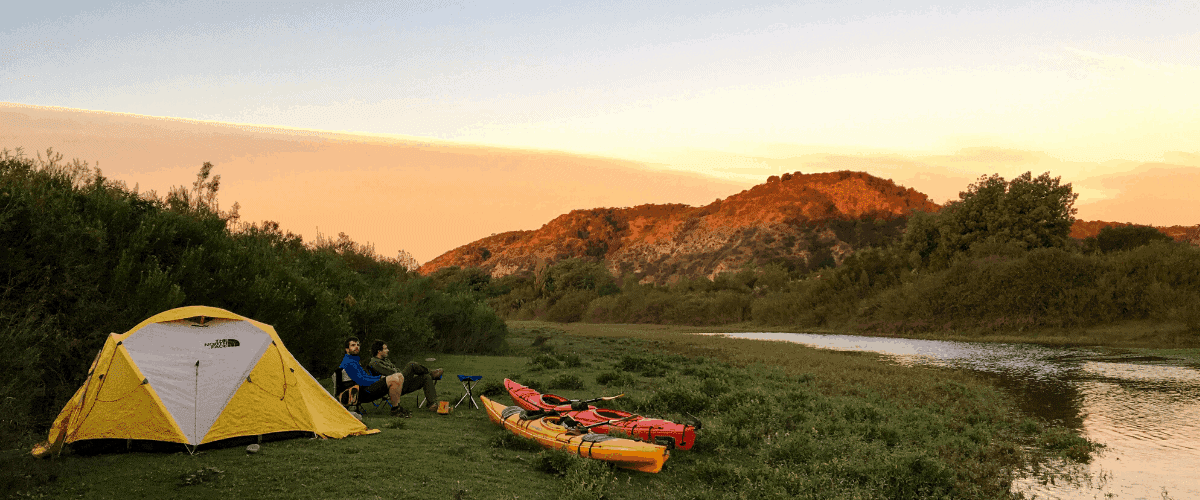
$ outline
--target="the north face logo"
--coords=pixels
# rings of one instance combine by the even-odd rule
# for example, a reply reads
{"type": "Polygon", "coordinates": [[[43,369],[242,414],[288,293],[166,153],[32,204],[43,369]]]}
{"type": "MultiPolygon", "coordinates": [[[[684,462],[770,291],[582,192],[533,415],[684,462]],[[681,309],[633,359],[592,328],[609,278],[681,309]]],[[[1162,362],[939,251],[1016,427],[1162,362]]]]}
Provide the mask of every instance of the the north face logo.
{"type": "Polygon", "coordinates": [[[207,347],[212,348],[220,348],[233,347],[240,346],[240,342],[235,339],[221,339],[213,342],[203,344],[207,347]]]}

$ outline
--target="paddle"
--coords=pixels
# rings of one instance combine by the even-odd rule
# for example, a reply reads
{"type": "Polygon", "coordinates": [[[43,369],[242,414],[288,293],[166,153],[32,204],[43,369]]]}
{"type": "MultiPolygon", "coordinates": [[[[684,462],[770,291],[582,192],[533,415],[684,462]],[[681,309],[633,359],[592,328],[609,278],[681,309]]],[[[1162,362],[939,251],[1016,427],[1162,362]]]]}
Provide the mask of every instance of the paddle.
{"type": "Polygon", "coordinates": [[[688,412],[684,413],[689,417],[691,421],[691,425],[693,426],[695,430],[699,431],[702,427],[702,423],[699,418],[696,417],[688,412]]]}
{"type": "Polygon", "coordinates": [[[634,419],[640,417],[640,415],[633,414],[619,419],[614,419],[603,422],[583,426],[583,429],[589,430],[595,427],[611,424],[634,419]]]}
{"type": "Polygon", "coordinates": [[[568,400],[568,405],[559,405],[555,407],[557,409],[563,406],[569,406],[572,411],[583,411],[588,409],[589,404],[595,402],[611,400],[622,397],[626,394],[620,394],[615,396],[600,397],[586,400],[568,400]]]}
{"type": "Polygon", "coordinates": [[[574,419],[568,416],[563,416],[560,421],[564,426],[575,431],[588,431],[593,428],[601,426],[608,425],[634,419],[640,417],[639,415],[631,415],[618,419],[613,419],[588,425],[582,425],[574,419]]]}

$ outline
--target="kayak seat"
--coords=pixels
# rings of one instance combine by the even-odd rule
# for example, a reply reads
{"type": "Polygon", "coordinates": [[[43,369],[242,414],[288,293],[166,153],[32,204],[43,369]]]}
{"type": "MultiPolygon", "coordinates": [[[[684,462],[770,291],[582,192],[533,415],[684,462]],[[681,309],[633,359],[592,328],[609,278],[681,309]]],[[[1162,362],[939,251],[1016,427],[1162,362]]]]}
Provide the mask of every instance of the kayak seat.
{"type": "Polygon", "coordinates": [[[626,413],[620,413],[605,409],[599,409],[594,410],[596,414],[602,417],[609,419],[614,419],[623,418],[629,415],[626,413]]]}

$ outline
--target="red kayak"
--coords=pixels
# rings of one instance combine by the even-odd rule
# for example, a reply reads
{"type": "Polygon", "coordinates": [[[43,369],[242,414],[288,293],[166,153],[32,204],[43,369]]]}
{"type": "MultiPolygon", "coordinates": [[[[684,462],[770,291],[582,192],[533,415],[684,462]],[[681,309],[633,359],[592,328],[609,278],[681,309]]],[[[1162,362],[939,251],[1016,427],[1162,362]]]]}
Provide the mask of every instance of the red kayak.
{"type": "Polygon", "coordinates": [[[690,449],[694,444],[696,426],[649,418],[623,411],[598,408],[552,394],[543,394],[509,379],[504,379],[505,386],[515,403],[522,408],[529,411],[554,411],[563,416],[568,416],[583,425],[606,424],[591,428],[594,432],[607,434],[613,428],[645,441],[685,450],[690,449]]]}

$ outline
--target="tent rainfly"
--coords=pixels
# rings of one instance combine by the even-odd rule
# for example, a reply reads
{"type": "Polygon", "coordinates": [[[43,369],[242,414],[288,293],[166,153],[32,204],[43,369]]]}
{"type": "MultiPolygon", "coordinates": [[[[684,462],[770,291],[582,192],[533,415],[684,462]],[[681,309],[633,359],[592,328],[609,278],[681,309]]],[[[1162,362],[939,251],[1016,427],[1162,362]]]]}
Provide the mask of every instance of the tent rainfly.
{"type": "Polygon", "coordinates": [[[65,444],[92,439],[148,440],[181,443],[191,447],[228,438],[303,430],[327,439],[380,432],[367,427],[347,411],[302,367],[284,346],[273,327],[218,308],[191,305],[159,313],[122,334],[111,333],[90,368],[87,379],[56,418],[45,441],[31,451],[37,457],[57,455],[65,444]]]}

